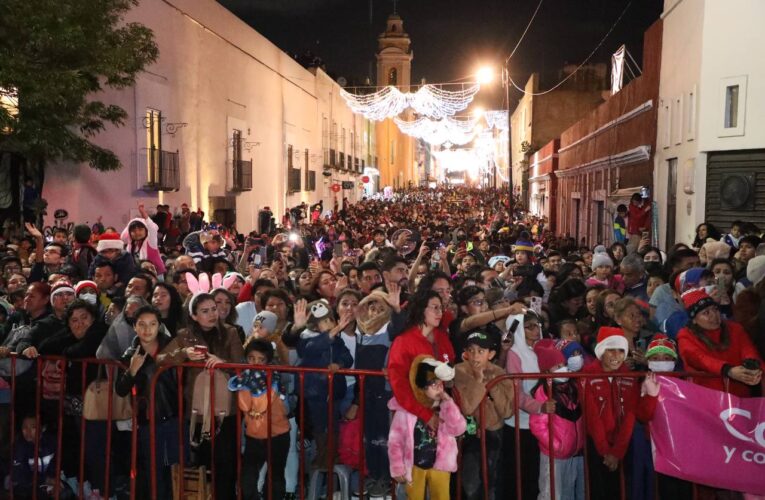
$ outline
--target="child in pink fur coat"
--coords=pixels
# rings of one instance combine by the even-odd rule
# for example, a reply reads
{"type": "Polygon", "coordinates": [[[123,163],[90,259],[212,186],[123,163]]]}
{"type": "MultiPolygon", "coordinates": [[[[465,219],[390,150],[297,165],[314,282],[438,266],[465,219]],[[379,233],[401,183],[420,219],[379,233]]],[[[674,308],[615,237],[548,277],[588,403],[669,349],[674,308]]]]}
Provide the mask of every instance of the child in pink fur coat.
{"type": "Polygon", "coordinates": [[[406,483],[407,498],[411,500],[425,499],[427,491],[431,500],[449,500],[450,473],[457,471],[458,450],[456,437],[464,433],[466,428],[466,422],[459,408],[444,390],[444,381],[452,380],[454,376],[454,369],[430,357],[424,355],[416,357],[411,366],[409,376],[411,385],[417,401],[424,406],[434,409],[439,417],[437,430],[432,428],[399,405],[395,397],[390,400],[388,406],[394,413],[389,434],[388,449],[391,476],[399,483],[406,483]]]}

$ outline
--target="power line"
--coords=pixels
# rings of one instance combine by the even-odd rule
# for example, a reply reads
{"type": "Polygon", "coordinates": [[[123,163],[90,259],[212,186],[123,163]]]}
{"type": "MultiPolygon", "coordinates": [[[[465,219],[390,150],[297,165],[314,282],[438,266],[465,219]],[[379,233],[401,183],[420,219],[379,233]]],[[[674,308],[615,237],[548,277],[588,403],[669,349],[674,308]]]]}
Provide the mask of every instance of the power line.
{"type": "Polygon", "coordinates": [[[519,91],[525,94],[536,96],[543,95],[553,91],[562,85],[582,68],[593,56],[601,47],[612,32],[624,16],[631,5],[633,0],[629,0],[629,1],[621,13],[608,31],[597,45],[577,68],[554,86],[546,91],[535,93],[526,91],[518,86],[514,80],[508,74],[508,78],[511,84],[519,91]]]}
{"type": "Polygon", "coordinates": [[[507,64],[514,54],[518,48],[525,36],[533,22],[544,0],[540,0],[532,16],[522,34],[515,46],[507,58],[505,62],[507,64]]]}

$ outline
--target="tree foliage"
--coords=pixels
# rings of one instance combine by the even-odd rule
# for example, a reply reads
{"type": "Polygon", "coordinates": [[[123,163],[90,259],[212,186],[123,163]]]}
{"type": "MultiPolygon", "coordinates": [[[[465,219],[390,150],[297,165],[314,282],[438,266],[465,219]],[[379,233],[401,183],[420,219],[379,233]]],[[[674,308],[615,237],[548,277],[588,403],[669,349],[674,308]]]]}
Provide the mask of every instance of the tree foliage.
{"type": "Polygon", "coordinates": [[[114,153],[91,142],[92,138],[109,124],[123,125],[128,113],[121,107],[98,100],[98,93],[106,88],[120,89],[134,85],[137,73],[158,58],[158,50],[151,30],[141,24],[124,22],[123,15],[137,4],[136,0],[0,0],[0,91],[16,92],[18,99],[18,113],[11,113],[7,107],[0,107],[0,150],[18,153],[31,161],[66,160],[89,163],[91,167],[101,170],[115,170],[122,166],[114,153]]]}

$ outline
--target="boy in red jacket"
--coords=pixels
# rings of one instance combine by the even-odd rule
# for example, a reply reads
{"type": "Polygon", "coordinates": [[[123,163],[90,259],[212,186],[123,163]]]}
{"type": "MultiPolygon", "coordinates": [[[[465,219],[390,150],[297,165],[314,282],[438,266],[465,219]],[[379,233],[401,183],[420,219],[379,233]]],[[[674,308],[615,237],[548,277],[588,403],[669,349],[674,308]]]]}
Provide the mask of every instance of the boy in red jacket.
{"type": "Polygon", "coordinates": [[[603,327],[599,329],[595,351],[598,361],[585,366],[583,373],[607,373],[602,377],[597,377],[586,380],[583,394],[588,437],[588,462],[590,474],[591,499],[608,499],[619,498],[620,486],[618,468],[628,449],[636,418],[643,422],[650,420],[655,408],[659,387],[654,375],[649,375],[641,386],[635,378],[619,377],[613,375],[629,372],[624,362],[629,349],[628,342],[621,328],[603,327]]]}

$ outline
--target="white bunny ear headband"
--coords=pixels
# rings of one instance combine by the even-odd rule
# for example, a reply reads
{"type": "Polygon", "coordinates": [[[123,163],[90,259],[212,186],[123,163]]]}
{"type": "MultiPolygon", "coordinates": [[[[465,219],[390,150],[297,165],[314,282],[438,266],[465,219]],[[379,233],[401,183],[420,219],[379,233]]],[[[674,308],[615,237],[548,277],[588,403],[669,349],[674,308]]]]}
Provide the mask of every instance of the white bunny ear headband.
{"type": "Polygon", "coordinates": [[[446,363],[436,360],[432,358],[428,358],[421,361],[435,368],[434,372],[436,376],[439,380],[446,381],[451,381],[455,376],[455,369],[451,367],[446,363]]]}
{"type": "Polygon", "coordinates": [[[211,289],[210,277],[205,273],[200,273],[199,278],[195,277],[192,273],[186,273],[187,285],[192,296],[189,302],[189,315],[193,314],[193,308],[197,300],[200,295],[209,293],[211,289]]]}

